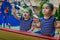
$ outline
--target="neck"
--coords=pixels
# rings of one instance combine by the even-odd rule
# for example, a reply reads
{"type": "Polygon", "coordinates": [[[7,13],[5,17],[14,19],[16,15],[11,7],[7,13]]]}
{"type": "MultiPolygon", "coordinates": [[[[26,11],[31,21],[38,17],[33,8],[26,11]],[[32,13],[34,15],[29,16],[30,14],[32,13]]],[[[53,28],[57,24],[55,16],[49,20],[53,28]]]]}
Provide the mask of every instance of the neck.
{"type": "Polygon", "coordinates": [[[29,19],[24,19],[27,20],[29,19]]]}
{"type": "Polygon", "coordinates": [[[51,15],[44,15],[45,20],[46,19],[50,18],[51,15]]]}
{"type": "Polygon", "coordinates": [[[31,17],[27,18],[23,18],[26,20],[27,20],[31,17]]]}

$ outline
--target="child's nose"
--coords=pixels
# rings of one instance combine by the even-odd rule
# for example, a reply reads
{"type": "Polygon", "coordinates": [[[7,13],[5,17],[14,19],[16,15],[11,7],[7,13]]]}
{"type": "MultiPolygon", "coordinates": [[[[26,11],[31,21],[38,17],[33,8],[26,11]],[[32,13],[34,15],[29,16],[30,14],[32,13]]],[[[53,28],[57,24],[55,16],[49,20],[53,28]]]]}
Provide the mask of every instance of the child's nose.
{"type": "Polygon", "coordinates": [[[43,9],[43,12],[47,11],[45,10],[47,9],[43,9]]]}
{"type": "Polygon", "coordinates": [[[26,16],[26,14],[23,15],[26,16]]]}

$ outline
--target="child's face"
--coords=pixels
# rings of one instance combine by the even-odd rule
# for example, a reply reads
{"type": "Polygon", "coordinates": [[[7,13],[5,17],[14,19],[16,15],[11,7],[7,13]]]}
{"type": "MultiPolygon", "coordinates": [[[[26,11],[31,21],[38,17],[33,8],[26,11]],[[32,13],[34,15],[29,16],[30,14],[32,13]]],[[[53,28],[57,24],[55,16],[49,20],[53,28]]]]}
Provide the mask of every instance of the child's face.
{"type": "Polygon", "coordinates": [[[27,19],[28,18],[30,17],[30,14],[28,10],[24,10],[23,15],[23,17],[27,19]]]}
{"type": "Polygon", "coordinates": [[[51,10],[50,6],[48,4],[44,4],[43,7],[42,11],[44,15],[50,15],[52,11],[51,10]]]}

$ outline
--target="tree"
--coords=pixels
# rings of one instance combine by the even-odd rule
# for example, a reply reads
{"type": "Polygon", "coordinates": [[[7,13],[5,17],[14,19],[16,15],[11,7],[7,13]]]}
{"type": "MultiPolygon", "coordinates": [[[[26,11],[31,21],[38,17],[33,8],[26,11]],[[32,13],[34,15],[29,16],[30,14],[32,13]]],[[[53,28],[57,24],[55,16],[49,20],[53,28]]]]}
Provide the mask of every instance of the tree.
{"type": "Polygon", "coordinates": [[[57,14],[58,16],[58,11],[57,9],[54,15],[56,18],[57,21],[58,19],[57,14]]]}
{"type": "Polygon", "coordinates": [[[58,21],[60,21],[60,5],[59,3],[58,13],[57,17],[58,15],[58,21]]]}
{"type": "Polygon", "coordinates": [[[57,21],[60,21],[60,3],[59,6],[54,15],[55,16],[57,21]]]}

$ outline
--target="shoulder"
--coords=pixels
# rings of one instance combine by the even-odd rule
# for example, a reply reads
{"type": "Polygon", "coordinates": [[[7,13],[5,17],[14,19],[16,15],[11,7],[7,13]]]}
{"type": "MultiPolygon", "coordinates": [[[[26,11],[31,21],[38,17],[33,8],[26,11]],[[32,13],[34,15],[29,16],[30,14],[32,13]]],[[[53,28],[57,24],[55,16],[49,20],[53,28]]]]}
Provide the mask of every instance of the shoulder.
{"type": "Polygon", "coordinates": [[[43,17],[39,17],[38,19],[39,21],[43,20],[43,17]]]}
{"type": "Polygon", "coordinates": [[[55,18],[55,16],[50,16],[53,18],[55,18]]]}
{"type": "Polygon", "coordinates": [[[56,19],[55,16],[51,16],[51,19],[55,20],[56,19]]]}
{"type": "Polygon", "coordinates": [[[34,20],[31,16],[30,20],[33,21],[34,20]]]}
{"type": "Polygon", "coordinates": [[[51,16],[50,21],[51,19],[54,23],[56,20],[55,16],[51,16]]]}

